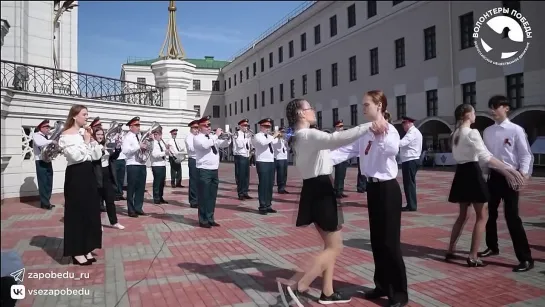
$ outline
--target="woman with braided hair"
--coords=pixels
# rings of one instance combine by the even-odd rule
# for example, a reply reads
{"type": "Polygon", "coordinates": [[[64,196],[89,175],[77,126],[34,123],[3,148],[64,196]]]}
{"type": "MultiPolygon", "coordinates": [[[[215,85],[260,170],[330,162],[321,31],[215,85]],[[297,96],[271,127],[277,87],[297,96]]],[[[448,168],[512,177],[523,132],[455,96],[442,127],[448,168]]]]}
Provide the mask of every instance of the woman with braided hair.
{"type": "Polygon", "coordinates": [[[316,123],[316,114],[309,102],[303,99],[295,99],[288,103],[286,110],[286,115],[289,125],[295,132],[290,140],[290,145],[295,155],[295,164],[303,179],[303,185],[300,198],[296,226],[299,227],[314,224],[324,243],[324,250],[316,256],[311,268],[303,274],[294,285],[287,286],[278,282],[279,291],[284,304],[289,307],[292,302],[299,307],[303,307],[299,294],[308,290],[310,285],[315,278],[319,276],[323,277],[322,293],[319,300],[321,304],[348,303],[352,299],[333,289],[333,271],[336,258],[342,250],[341,224],[339,220],[341,217],[338,211],[336,198],[330,176],[333,170],[332,160],[329,155],[329,151],[352,143],[369,131],[378,134],[383,134],[389,125],[384,119],[365,124],[334,134],[330,134],[310,127],[316,123]]]}

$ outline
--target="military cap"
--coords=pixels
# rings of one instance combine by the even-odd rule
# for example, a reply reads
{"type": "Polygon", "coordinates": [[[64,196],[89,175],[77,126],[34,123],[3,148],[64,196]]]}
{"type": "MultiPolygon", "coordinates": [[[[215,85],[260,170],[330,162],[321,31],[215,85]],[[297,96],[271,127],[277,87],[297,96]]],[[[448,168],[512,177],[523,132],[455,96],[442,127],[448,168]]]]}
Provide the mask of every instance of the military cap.
{"type": "Polygon", "coordinates": [[[244,119],[243,119],[237,123],[239,124],[237,125],[241,125],[245,123],[248,124],[249,120],[246,118],[244,119]]]}
{"type": "Polygon", "coordinates": [[[139,124],[140,119],[139,117],[136,117],[132,118],[132,119],[128,121],[126,125],[129,126],[130,126],[136,123],[137,121],[139,124]]]}
{"type": "Polygon", "coordinates": [[[177,133],[178,131],[178,129],[174,129],[170,130],[171,135],[173,133],[177,133]]]}
{"type": "Polygon", "coordinates": [[[206,116],[202,117],[202,118],[198,120],[199,125],[205,125],[210,124],[210,118],[212,117],[208,116],[206,116]]]}
{"type": "Polygon", "coordinates": [[[197,128],[199,123],[199,120],[195,120],[191,121],[188,125],[188,127],[195,128],[197,128]]]}
{"type": "Polygon", "coordinates": [[[266,118],[261,120],[257,123],[260,125],[266,125],[270,126],[272,123],[272,119],[268,118],[266,118]]]}
{"type": "Polygon", "coordinates": [[[414,123],[416,120],[410,117],[404,116],[402,116],[402,122],[407,122],[414,123]]]}
{"type": "Polygon", "coordinates": [[[49,126],[50,121],[48,119],[44,119],[43,121],[36,126],[34,132],[37,132],[43,127],[49,126]]]}

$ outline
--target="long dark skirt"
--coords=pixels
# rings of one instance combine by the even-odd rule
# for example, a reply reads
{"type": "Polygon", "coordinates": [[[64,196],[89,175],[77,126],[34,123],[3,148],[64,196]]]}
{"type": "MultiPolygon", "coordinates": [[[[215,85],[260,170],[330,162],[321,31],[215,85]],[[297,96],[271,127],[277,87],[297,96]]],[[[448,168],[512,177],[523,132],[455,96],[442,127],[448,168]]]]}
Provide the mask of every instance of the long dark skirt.
{"type": "Polygon", "coordinates": [[[64,196],[65,200],[64,211],[64,256],[73,256],[84,255],[98,248],[101,248],[102,239],[101,220],[99,201],[100,201],[96,177],[93,170],[93,166],[91,162],[76,163],[67,167],[65,173],[64,196]]]}
{"type": "Polygon", "coordinates": [[[300,198],[298,214],[296,222],[296,227],[307,226],[313,223],[325,231],[332,232],[341,229],[343,221],[343,215],[340,207],[338,207],[336,196],[331,179],[329,175],[321,175],[319,176],[303,180],[303,185],[300,198]]]}

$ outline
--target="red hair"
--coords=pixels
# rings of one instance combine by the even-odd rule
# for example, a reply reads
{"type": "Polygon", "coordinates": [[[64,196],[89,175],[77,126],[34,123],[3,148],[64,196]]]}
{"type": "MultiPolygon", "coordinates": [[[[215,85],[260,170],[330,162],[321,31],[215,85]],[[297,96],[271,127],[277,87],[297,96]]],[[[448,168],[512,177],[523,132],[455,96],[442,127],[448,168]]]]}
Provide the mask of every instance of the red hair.
{"type": "Polygon", "coordinates": [[[381,108],[381,112],[385,114],[387,107],[387,99],[383,91],[379,90],[373,90],[366,92],[366,96],[370,97],[373,102],[377,105],[382,104],[381,108]]]}

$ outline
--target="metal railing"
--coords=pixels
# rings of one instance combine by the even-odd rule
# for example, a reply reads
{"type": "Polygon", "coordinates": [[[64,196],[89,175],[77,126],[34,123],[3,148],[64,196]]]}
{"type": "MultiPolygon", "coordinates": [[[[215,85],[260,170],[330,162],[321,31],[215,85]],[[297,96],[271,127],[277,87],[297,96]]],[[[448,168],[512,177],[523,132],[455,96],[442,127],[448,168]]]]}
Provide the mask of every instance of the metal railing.
{"type": "Polygon", "coordinates": [[[0,69],[1,75],[1,87],[4,88],[42,94],[75,97],[117,102],[139,105],[145,105],[163,107],[163,101],[162,88],[146,84],[121,80],[88,74],[57,69],[2,60],[0,69]]]}

